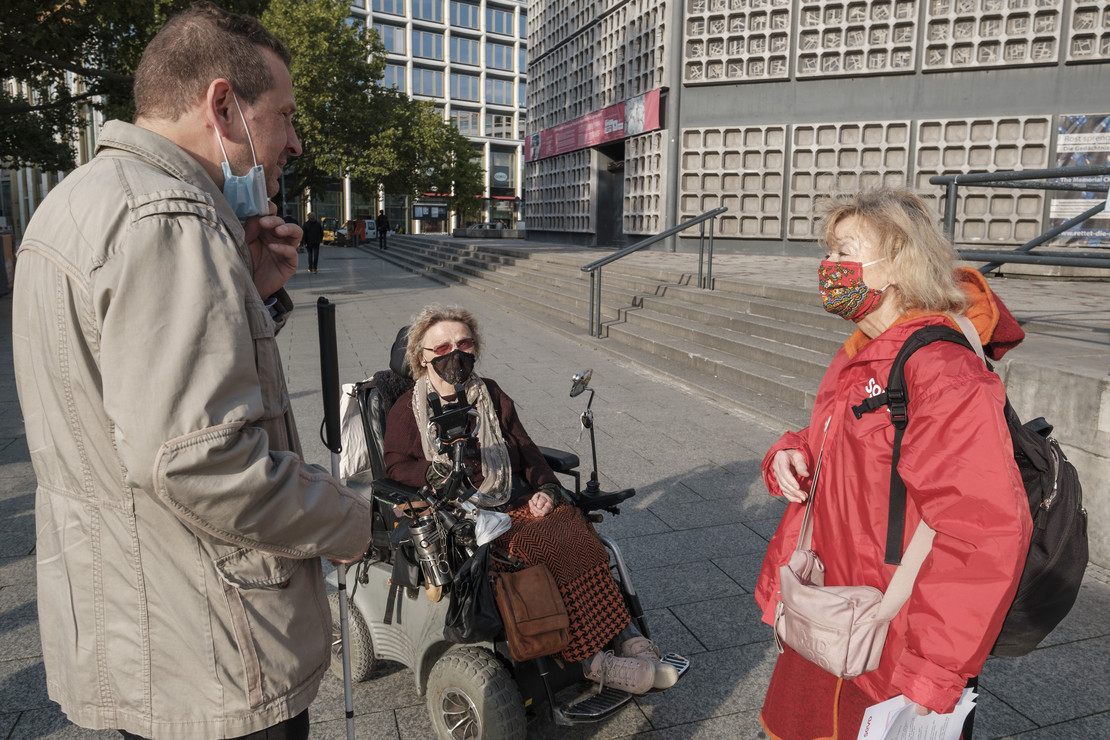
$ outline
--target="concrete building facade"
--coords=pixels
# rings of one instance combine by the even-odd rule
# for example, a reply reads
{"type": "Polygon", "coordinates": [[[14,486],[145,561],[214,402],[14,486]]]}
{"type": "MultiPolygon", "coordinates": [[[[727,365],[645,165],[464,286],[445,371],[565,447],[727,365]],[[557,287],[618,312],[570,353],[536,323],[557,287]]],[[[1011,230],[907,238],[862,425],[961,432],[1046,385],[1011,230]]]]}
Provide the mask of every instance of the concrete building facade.
{"type": "MultiPolygon", "coordinates": [[[[1110,1],[1076,0],[534,0],[528,21],[530,116],[526,149],[526,218],[530,237],[586,244],[632,243],[713,208],[727,207],[716,228],[727,249],[792,254],[812,243],[813,201],[833,190],[903,183],[942,204],[944,191],[928,181],[933,175],[1051,168],[1071,164],[1106,164],[1110,138],[1110,1]],[[657,118],[652,118],[651,96],[658,96],[657,118]]],[[[961,188],[957,204],[956,241],[965,244],[1016,245],[1042,233],[1051,222],[1082,211],[1079,193],[1070,200],[1038,190],[961,188]]],[[[1110,244],[1110,222],[1102,221],[1076,244],[1110,244]]]]}

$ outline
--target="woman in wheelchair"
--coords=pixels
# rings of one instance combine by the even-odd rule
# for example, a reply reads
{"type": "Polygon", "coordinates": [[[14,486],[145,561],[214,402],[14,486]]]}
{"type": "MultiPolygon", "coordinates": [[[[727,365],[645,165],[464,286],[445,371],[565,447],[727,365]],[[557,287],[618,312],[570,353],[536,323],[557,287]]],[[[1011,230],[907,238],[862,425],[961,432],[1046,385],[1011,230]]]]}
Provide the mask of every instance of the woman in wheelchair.
{"type": "Polygon", "coordinates": [[[619,588],[609,569],[609,557],[594,528],[559,485],[555,475],[519,421],[512,399],[492,380],[472,373],[482,347],[477,322],[469,311],[456,307],[427,306],[414,318],[408,334],[406,357],[417,385],[399,399],[389,412],[384,441],[384,460],[388,476],[400,483],[416,487],[442,484],[453,468],[445,454],[439,454],[428,420],[432,416],[428,396],[433,390],[445,404],[456,400],[455,386],[461,384],[478,414],[478,450],[470,458],[469,482],[478,490],[468,500],[482,508],[508,513],[512,526],[493,543],[529,565],[543,563],[554,575],[570,618],[570,643],[560,656],[567,661],[580,661],[586,678],[635,694],[672,686],[679,676],[674,667],[662,662],[656,646],[634,628],[619,588]],[[605,647],[616,644],[619,657],[605,647]]]}

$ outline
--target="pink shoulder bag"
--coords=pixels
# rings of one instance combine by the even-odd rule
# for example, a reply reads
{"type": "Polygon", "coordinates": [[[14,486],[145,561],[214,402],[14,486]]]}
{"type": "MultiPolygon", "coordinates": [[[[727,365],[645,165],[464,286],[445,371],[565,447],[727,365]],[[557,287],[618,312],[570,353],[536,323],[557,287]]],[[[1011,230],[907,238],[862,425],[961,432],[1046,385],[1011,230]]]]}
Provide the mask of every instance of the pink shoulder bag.
{"type": "MultiPolygon", "coordinates": [[[[815,470],[798,543],[787,565],[780,566],[780,600],[776,608],[775,625],[776,643],[782,653],[784,642],[812,663],[839,677],[852,678],[877,668],[890,621],[909,597],[918,571],[930,549],[935,532],[921,521],[885,593],[869,586],[824,586],[824,566],[817,554],[810,549],[813,524],[811,514],[822,464],[824,437],[815,470]]],[[[823,430],[827,438],[830,417],[823,430]]]]}

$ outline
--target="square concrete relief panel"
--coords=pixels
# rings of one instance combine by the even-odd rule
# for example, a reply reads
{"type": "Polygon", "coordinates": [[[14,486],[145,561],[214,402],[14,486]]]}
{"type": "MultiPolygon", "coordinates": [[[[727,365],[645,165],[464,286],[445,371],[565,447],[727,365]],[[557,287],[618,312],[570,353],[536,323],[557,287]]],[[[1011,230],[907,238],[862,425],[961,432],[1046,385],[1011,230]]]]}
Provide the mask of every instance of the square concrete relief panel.
{"type": "Polygon", "coordinates": [[[683,34],[683,78],[687,84],[752,81],[787,78],[789,74],[789,52],[793,22],[792,0],[686,0],[683,34]]]}
{"type": "Polygon", "coordinates": [[[1063,35],[1063,0],[926,0],[925,14],[926,33],[923,69],[928,71],[1020,65],[1055,64],[1060,56],[1060,40],[1063,35]]]}
{"type": "Polygon", "coordinates": [[[1110,61],[1110,2],[1087,2],[1077,0],[1072,3],[1071,14],[1068,25],[1068,34],[1066,60],[1069,62],[1110,61]]]}
{"type": "Polygon", "coordinates": [[[786,144],[786,127],[782,125],[726,128],[685,129],[682,134],[683,149],[680,206],[680,217],[686,219],[721,206],[730,210],[718,218],[719,236],[748,238],[777,238],[782,236],[785,189],[784,173],[786,144]]]}
{"type": "Polygon", "coordinates": [[[886,185],[905,185],[909,174],[910,121],[886,121],[882,122],[853,123],[796,124],[791,129],[789,209],[787,217],[788,229],[787,237],[791,239],[814,239],[813,221],[814,202],[823,195],[838,191],[853,191],[886,185]]]}
{"type": "Polygon", "coordinates": [[[796,76],[800,78],[830,76],[909,73],[914,71],[917,43],[918,0],[881,0],[875,2],[853,0],[846,2],[802,2],[798,15],[796,76]]]}
{"type": "MultiPolygon", "coordinates": [[[[944,199],[939,188],[928,181],[934,175],[1038,169],[1049,167],[1049,146],[1053,118],[1046,116],[974,119],[921,120],[918,124],[915,153],[914,188],[937,205],[938,213],[943,213],[944,199]]],[[[1044,204],[1044,191],[1003,188],[993,189],[963,185],[959,189],[955,234],[955,242],[964,244],[987,243],[1005,245],[1023,244],[1041,233],[1044,204]]]]}
{"type": "Polygon", "coordinates": [[[526,181],[526,219],[529,229],[545,231],[558,231],[592,233],[596,231],[594,205],[595,200],[593,196],[596,190],[596,169],[593,150],[586,149],[529,163],[526,181]]]}
{"type": "Polygon", "coordinates": [[[627,234],[655,234],[663,230],[663,205],[665,201],[665,179],[663,175],[667,156],[667,140],[664,132],[659,131],[627,139],[625,145],[625,166],[623,230],[627,234]]]}

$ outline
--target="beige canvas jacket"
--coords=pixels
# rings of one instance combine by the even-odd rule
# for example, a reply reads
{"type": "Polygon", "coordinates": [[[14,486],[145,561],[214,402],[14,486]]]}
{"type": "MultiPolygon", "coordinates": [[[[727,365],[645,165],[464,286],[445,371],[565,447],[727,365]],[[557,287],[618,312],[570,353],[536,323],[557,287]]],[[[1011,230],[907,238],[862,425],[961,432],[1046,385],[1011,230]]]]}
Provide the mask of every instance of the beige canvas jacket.
{"type": "Polygon", "coordinates": [[[328,662],[331,625],[319,557],[345,558],[359,555],[370,535],[369,508],[321,468],[303,462],[275,339],[276,325],[253,284],[243,229],[213,181],[193,158],[165,138],[129,124],[111,121],[102,130],[96,159],[67,176],[35,212],[19,251],[13,306],[13,337],[17,386],[37,482],[36,501],[38,608],[49,693],[73,722],[90,728],[119,728],[151,738],[219,738],[246,734],[296,715],[311,703],[328,662]]]}

